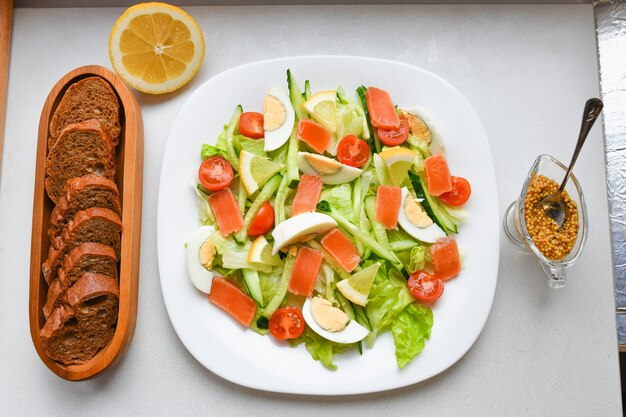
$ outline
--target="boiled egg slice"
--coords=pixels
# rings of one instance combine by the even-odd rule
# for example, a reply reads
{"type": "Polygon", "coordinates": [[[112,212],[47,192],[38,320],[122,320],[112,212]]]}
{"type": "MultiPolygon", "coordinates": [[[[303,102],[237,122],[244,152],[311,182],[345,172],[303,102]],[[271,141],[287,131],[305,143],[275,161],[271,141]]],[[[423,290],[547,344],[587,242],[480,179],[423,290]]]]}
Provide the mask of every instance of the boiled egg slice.
{"type": "Polygon", "coordinates": [[[361,175],[363,170],[343,164],[334,159],[326,157],[322,155],[306,152],[298,152],[298,167],[300,171],[306,174],[317,175],[321,177],[324,184],[330,184],[330,185],[347,183],[352,181],[361,175]]]}
{"type": "Polygon", "coordinates": [[[212,282],[214,274],[211,270],[213,259],[216,253],[215,245],[208,239],[215,229],[211,226],[203,226],[196,230],[187,244],[186,253],[187,270],[190,280],[196,288],[204,293],[209,294],[211,290],[212,282]]]}
{"type": "Polygon", "coordinates": [[[294,128],[295,118],[295,113],[286,90],[279,88],[270,88],[264,99],[264,151],[270,151],[275,150],[284,144],[289,138],[294,128]]]}
{"type": "Polygon", "coordinates": [[[324,338],[336,343],[345,344],[349,344],[357,342],[365,338],[370,333],[367,329],[354,320],[350,319],[345,312],[335,307],[326,299],[317,296],[307,298],[303,306],[302,311],[303,317],[308,326],[316,333],[324,338]]]}
{"type": "Polygon", "coordinates": [[[336,221],[331,217],[325,214],[316,212],[310,213],[303,213],[288,219],[276,225],[272,233],[274,241],[272,254],[275,255],[282,248],[290,244],[300,241],[305,241],[311,239],[316,236],[337,227],[336,221]]]}
{"type": "Polygon", "coordinates": [[[419,202],[414,200],[405,186],[402,190],[401,203],[398,218],[398,222],[402,229],[410,235],[420,241],[427,243],[433,243],[440,238],[446,237],[445,233],[427,214],[419,202]]]}

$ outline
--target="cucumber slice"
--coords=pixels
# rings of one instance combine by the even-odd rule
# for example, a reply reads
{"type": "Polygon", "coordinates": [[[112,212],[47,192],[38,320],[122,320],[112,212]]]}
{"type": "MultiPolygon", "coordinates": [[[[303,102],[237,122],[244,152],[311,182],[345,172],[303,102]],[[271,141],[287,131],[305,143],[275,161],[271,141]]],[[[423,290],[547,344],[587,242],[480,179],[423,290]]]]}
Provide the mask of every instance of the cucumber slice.
{"type": "Polygon", "coordinates": [[[263,204],[271,198],[276,192],[279,187],[282,178],[280,174],[276,174],[271,179],[267,181],[246,213],[244,220],[244,227],[234,234],[234,238],[239,242],[244,242],[247,238],[247,231],[256,215],[263,204]]]}
{"type": "Polygon", "coordinates": [[[256,270],[248,269],[243,268],[242,271],[243,278],[249,291],[251,296],[257,303],[260,307],[264,307],[264,305],[260,283],[258,272],[256,270]]]}
{"type": "Polygon", "coordinates": [[[457,234],[458,230],[456,225],[452,218],[443,210],[440,204],[426,191],[427,187],[423,178],[409,170],[409,177],[416,193],[417,197],[423,199],[421,203],[429,217],[449,235],[452,233],[457,234]]]}
{"type": "Polygon", "coordinates": [[[367,126],[370,136],[374,138],[374,141],[369,143],[372,153],[376,153],[380,152],[381,148],[381,144],[377,134],[374,132],[367,107],[366,96],[366,92],[367,88],[365,86],[361,86],[357,88],[357,93],[359,97],[365,116],[367,122],[367,126]]]}
{"type": "Polygon", "coordinates": [[[290,98],[291,103],[295,112],[297,121],[310,118],[302,105],[304,101],[303,95],[298,86],[289,68],[287,71],[287,81],[289,90],[290,98]]]}
{"type": "Polygon", "coordinates": [[[280,306],[287,293],[288,286],[290,279],[292,270],[295,263],[295,255],[288,254],[285,260],[285,264],[279,285],[274,295],[263,310],[262,315],[268,318],[270,318],[272,315],[280,306]]]}
{"type": "Polygon", "coordinates": [[[288,142],[287,173],[288,182],[289,186],[295,188],[296,182],[299,181],[299,174],[297,161],[299,146],[297,136],[296,137],[297,123],[299,120],[308,119],[309,117],[303,106],[304,98],[289,68],[287,71],[287,79],[290,96],[290,100],[296,116],[296,125],[293,130],[288,142]]]}
{"type": "Polygon", "coordinates": [[[237,129],[240,117],[243,112],[243,109],[241,105],[238,105],[232,115],[226,130],[226,135],[225,140],[227,148],[228,160],[232,166],[233,170],[237,171],[239,166],[239,160],[237,155],[234,149],[233,142],[233,138],[235,130],[237,129]]]}
{"type": "Polygon", "coordinates": [[[382,245],[386,247],[389,245],[387,234],[385,228],[377,221],[375,216],[376,210],[376,197],[372,196],[367,196],[365,199],[365,211],[372,227],[376,240],[382,245]]]}

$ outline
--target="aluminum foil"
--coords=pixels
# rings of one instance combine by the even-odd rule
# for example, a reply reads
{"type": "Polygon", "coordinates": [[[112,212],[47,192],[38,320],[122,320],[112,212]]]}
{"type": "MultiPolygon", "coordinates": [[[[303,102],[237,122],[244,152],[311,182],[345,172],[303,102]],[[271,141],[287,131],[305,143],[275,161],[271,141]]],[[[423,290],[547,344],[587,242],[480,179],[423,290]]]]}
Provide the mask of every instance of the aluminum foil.
{"type": "Polygon", "coordinates": [[[605,138],[607,185],[609,204],[609,215],[611,230],[615,285],[615,296],[617,312],[617,325],[618,343],[626,348],[626,0],[595,1],[595,12],[600,70],[601,92],[604,103],[603,119],[605,138]]]}

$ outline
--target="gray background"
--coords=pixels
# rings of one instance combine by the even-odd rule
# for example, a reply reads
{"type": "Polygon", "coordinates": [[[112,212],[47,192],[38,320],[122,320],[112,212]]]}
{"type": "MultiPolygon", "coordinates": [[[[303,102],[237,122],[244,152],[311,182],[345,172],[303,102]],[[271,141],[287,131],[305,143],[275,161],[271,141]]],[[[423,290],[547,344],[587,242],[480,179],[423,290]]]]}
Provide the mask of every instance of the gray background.
{"type": "Polygon", "coordinates": [[[590,96],[598,96],[598,77],[592,7],[575,6],[382,6],[268,7],[187,7],[205,33],[206,57],[197,77],[180,91],[160,98],[136,94],[143,110],[145,129],[145,160],[141,273],[138,323],[132,346],[119,365],[95,380],[73,384],[57,378],[41,363],[33,347],[28,329],[28,278],[34,161],[39,113],[50,88],[67,70],[87,64],[110,66],[107,51],[108,32],[123,9],[19,9],[15,10],[5,142],[0,185],[0,303],[3,307],[0,323],[2,368],[0,372],[0,415],[175,415],[186,414],[233,415],[253,412],[262,415],[379,415],[385,413],[400,415],[621,415],[602,139],[599,128],[593,130],[575,171],[585,191],[591,216],[588,246],[564,289],[556,292],[545,287],[542,272],[531,257],[517,252],[502,234],[499,281],[492,312],[482,334],[467,355],[445,373],[415,386],[376,395],[335,398],[298,397],[264,393],[238,387],[207,372],[188,354],[176,336],[165,311],[159,285],[156,250],[156,205],[162,152],[173,120],[187,96],[207,78],[235,65],[267,58],[309,54],[351,54],[393,59],[423,67],[444,77],[466,95],[483,121],[494,155],[501,213],[516,196],[526,173],[537,153],[549,153],[562,160],[568,160],[577,134],[583,102],[590,96]]]}

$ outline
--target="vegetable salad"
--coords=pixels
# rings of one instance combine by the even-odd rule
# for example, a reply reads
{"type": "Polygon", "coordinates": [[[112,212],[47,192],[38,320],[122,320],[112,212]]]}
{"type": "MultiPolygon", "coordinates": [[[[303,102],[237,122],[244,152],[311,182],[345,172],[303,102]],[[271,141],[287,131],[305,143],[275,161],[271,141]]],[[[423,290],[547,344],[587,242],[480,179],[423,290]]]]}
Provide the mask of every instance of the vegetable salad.
{"type": "Polygon", "coordinates": [[[305,81],[303,92],[288,69],[286,86],[269,88],[266,97],[259,97],[258,109],[245,109],[238,105],[214,145],[202,144],[198,181],[193,183],[199,206],[200,227],[187,242],[187,269],[192,283],[208,296],[210,303],[231,315],[236,322],[262,335],[269,335],[291,347],[303,344],[312,357],[330,369],[335,369],[334,355],[352,349],[362,352],[373,347],[379,334],[391,332],[398,367],[402,368],[421,352],[430,337],[433,320],[432,306],[444,293],[445,282],[461,274],[461,260],[454,236],[466,214],[463,206],[472,194],[468,179],[451,175],[438,135],[422,112],[399,109],[387,90],[371,86],[359,86],[353,99],[341,88],[313,92],[310,81],[305,81]]]}

